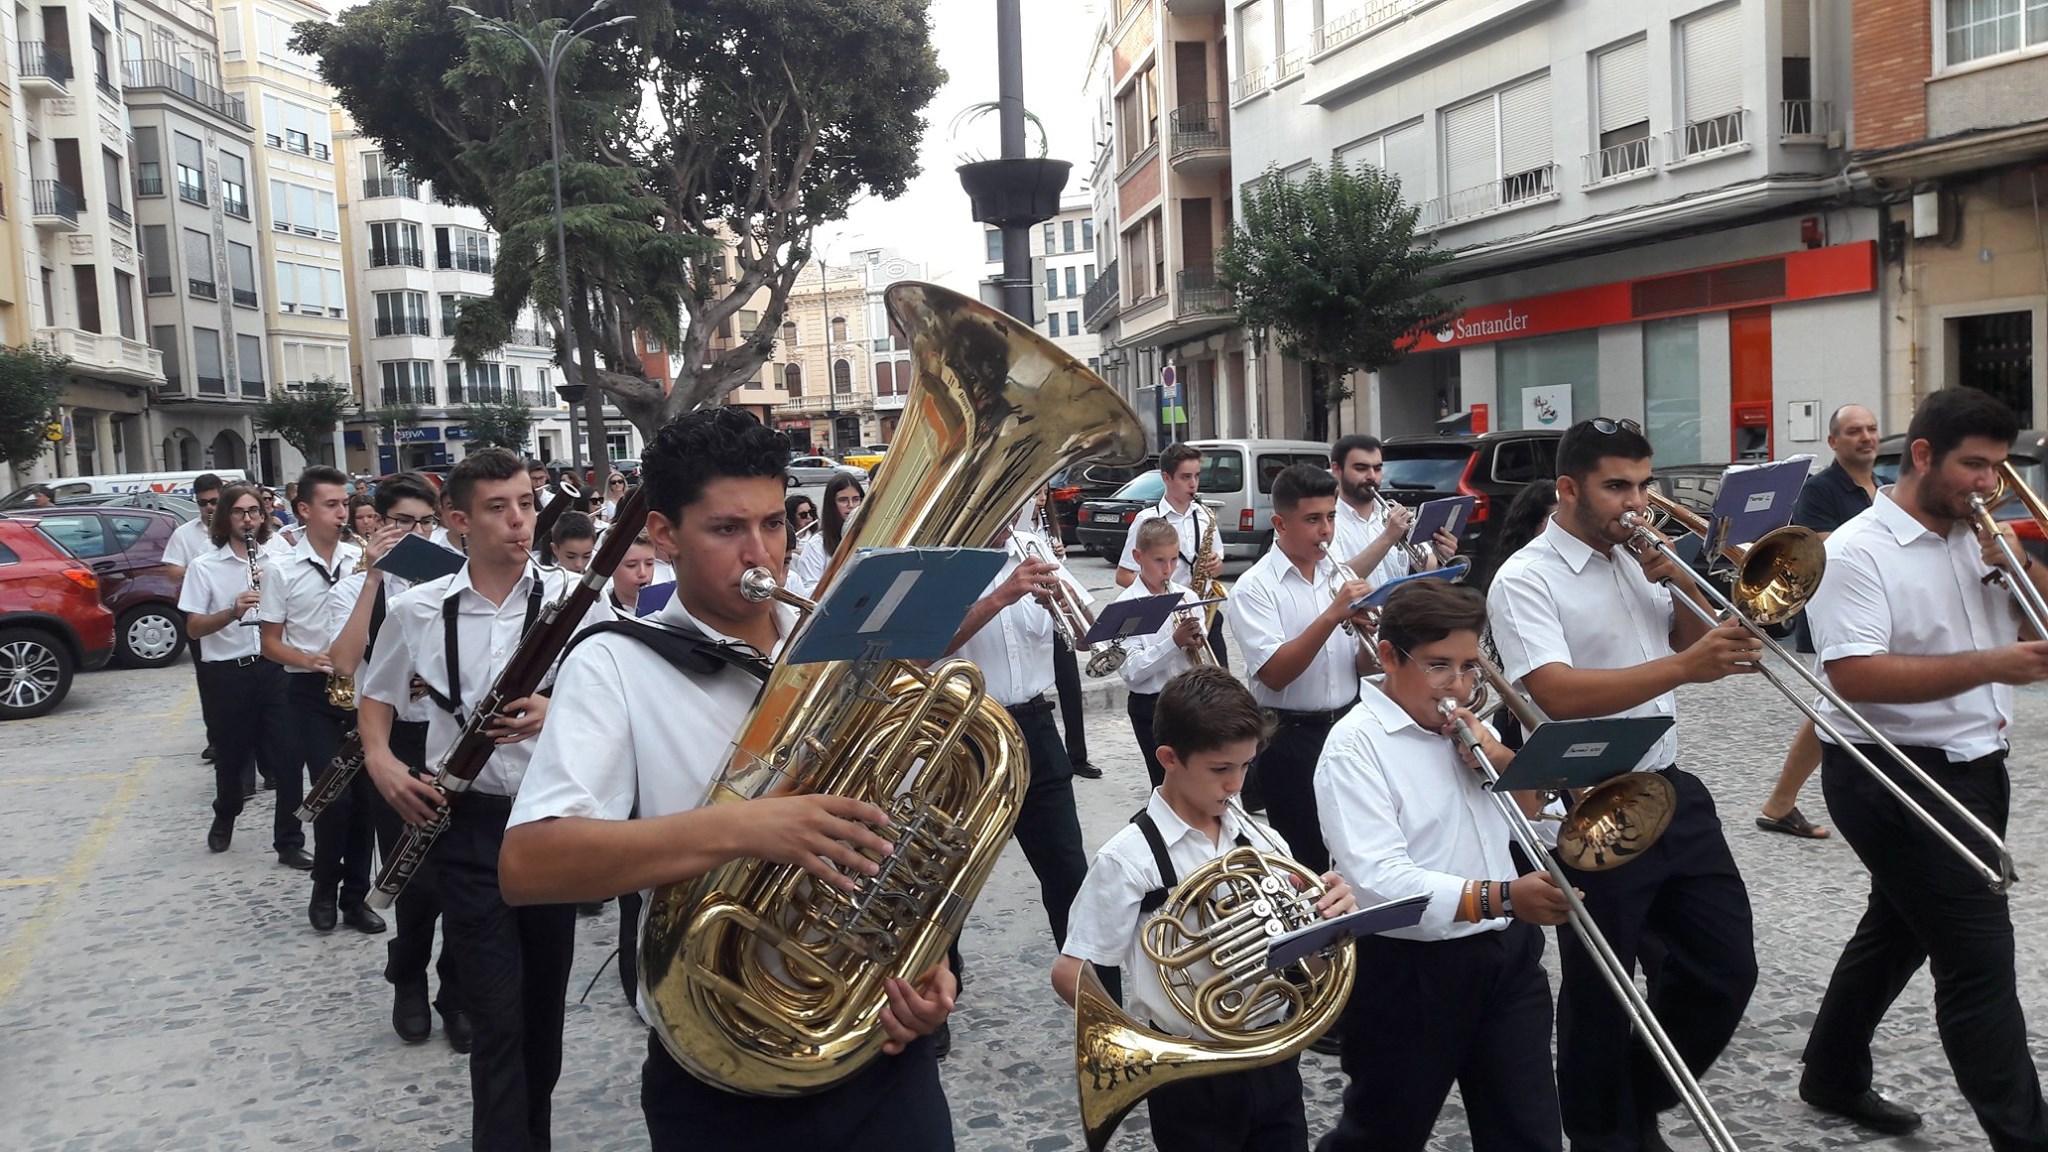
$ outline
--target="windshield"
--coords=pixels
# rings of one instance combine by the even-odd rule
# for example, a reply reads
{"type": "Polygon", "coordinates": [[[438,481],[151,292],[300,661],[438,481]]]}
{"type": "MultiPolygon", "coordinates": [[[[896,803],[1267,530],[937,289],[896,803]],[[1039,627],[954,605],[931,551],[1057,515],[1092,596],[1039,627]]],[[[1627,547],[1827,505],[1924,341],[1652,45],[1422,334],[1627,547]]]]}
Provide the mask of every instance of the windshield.
{"type": "Polygon", "coordinates": [[[1127,500],[1155,503],[1164,497],[1164,481],[1161,474],[1156,468],[1135,478],[1117,490],[1110,499],[1127,500]]]}
{"type": "Polygon", "coordinates": [[[1424,489],[1443,491],[1454,491],[1470,459],[1470,449],[1459,445],[1454,451],[1424,450],[1426,454],[1395,456],[1389,451],[1382,485],[1387,488],[1424,489]]]}

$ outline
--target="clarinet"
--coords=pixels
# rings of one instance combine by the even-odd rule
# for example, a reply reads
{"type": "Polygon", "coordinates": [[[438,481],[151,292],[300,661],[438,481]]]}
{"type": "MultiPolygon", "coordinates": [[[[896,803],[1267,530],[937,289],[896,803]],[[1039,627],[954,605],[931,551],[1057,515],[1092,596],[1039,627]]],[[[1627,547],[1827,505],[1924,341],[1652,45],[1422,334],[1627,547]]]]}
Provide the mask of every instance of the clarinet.
{"type": "Polygon", "coordinates": [[[618,518],[585,572],[565,596],[546,605],[485,696],[477,704],[452,748],[442,759],[431,782],[441,799],[435,819],[425,825],[407,824],[395,849],[387,858],[366,903],[375,909],[386,909],[401,894],[427,856],[434,843],[450,824],[450,797],[467,790],[499,746],[486,730],[505,704],[533,694],[573,637],[585,614],[598,599],[605,583],[636,539],[646,519],[646,489],[643,484],[618,505],[618,518]]]}
{"type": "MultiPolygon", "coordinates": [[[[252,530],[244,533],[243,538],[249,566],[249,588],[260,589],[261,583],[261,572],[256,542],[256,535],[252,530]]],[[[253,612],[249,615],[237,619],[238,626],[257,626],[260,622],[260,612],[253,612]]]]}

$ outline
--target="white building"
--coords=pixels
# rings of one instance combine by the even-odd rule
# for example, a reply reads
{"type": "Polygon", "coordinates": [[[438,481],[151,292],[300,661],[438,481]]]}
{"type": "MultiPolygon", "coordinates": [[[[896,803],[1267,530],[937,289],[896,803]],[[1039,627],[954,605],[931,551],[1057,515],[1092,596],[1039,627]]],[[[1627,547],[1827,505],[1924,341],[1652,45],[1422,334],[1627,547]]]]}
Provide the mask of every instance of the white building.
{"type": "Polygon", "coordinates": [[[1168,9],[1224,9],[1232,42],[1231,152],[1240,188],[1264,172],[1339,158],[1393,172],[1436,240],[1459,256],[1450,273],[1465,316],[1357,392],[1331,428],[1302,388],[1298,366],[1266,356],[1258,401],[1266,434],[1324,436],[1362,428],[1388,434],[1427,431],[1446,421],[1506,429],[1600,415],[1641,419],[1664,463],[1747,458],[1818,449],[1827,411],[1849,400],[1877,406],[1883,346],[1874,212],[1846,206],[1851,13],[1848,6],[1800,0],[1656,0],[1628,5],[1574,0],[1165,0],[1168,9]]]}
{"type": "MultiPolygon", "coordinates": [[[[1099,373],[1101,369],[1102,338],[1084,326],[1084,298],[1097,281],[1096,220],[1092,198],[1085,188],[1064,198],[1059,215],[1031,229],[1030,249],[1035,277],[1034,302],[1042,331],[1068,353],[1099,373]]],[[[986,252],[985,282],[999,278],[1003,270],[1002,230],[984,225],[986,252]]]]}
{"type": "MultiPolygon", "coordinates": [[[[906,259],[891,248],[856,250],[837,260],[816,259],[800,271],[789,296],[782,331],[765,379],[781,382],[782,397],[774,407],[774,423],[801,451],[845,453],[866,445],[890,443],[910,389],[912,374],[908,341],[889,319],[883,299],[885,289],[894,281],[927,279],[927,265],[906,259]]],[[[732,393],[732,403],[750,403],[745,390],[732,393]]],[[[740,327],[745,330],[749,313],[743,313],[740,327]]]]}

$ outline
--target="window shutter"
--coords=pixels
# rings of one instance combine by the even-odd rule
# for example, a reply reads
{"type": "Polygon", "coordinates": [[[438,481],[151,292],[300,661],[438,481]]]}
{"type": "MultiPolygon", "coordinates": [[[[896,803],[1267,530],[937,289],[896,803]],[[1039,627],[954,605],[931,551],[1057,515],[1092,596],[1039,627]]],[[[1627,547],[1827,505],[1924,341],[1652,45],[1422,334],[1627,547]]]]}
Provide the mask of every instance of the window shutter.
{"type": "Polygon", "coordinates": [[[1429,160],[1427,139],[1422,121],[1385,133],[1383,140],[1385,170],[1400,180],[1403,201],[1411,205],[1418,204],[1426,197],[1425,180],[1429,160]]]}
{"type": "Polygon", "coordinates": [[[1313,6],[1311,0],[1282,0],[1281,14],[1282,22],[1281,34],[1288,51],[1305,49],[1309,46],[1313,25],[1313,6]]]}
{"type": "Polygon", "coordinates": [[[1273,55],[1273,38],[1270,25],[1269,0],[1253,0],[1239,10],[1239,37],[1242,74],[1250,74],[1269,65],[1273,55]]]}
{"type": "Polygon", "coordinates": [[[1739,110],[1742,106],[1741,29],[1741,6],[1732,5],[1685,22],[1682,31],[1684,114],[1686,124],[1696,123],[1739,110]]]}
{"type": "Polygon", "coordinates": [[[1498,178],[1495,129],[1495,97],[1489,97],[1447,110],[1442,116],[1445,154],[1445,196],[1492,183],[1498,178]]]}
{"type": "Polygon", "coordinates": [[[1605,52],[1596,57],[1596,84],[1598,132],[1603,134],[1648,120],[1647,69],[1647,41],[1638,40],[1605,52]]]}
{"type": "Polygon", "coordinates": [[[1808,58],[1812,55],[1811,48],[1812,37],[1810,3],[1806,0],[1782,0],[1781,11],[1781,56],[1795,58],[1808,58]]]}
{"type": "Polygon", "coordinates": [[[1367,167],[1384,168],[1383,137],[1377,136],[1352,144],[1338,151],[1337,158],[1347,169],[1354,171],[1367,167]]]}
{"type": "Polygon", "coordinates": [[[1554,159],[1549,76],[1545,74],[1500,92],[1500,108],[1502,176],[1511,176],[1547,165],[1554,159]]]}

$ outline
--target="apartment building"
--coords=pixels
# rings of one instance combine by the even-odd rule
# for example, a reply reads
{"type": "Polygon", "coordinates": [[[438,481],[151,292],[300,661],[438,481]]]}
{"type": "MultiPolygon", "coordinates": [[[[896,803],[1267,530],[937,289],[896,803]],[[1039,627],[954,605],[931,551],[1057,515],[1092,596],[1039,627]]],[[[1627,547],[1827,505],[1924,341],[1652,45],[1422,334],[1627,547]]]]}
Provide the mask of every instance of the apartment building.
{"type": "Polygon", "coordinates": [[[275,377],[265,344],[266,310],[258,272],[261,242],[250,187],[254,137],[246,104],[223,88],[215,16],[210,8],[184,0],[138,0],[123,7],[119,64],[130,121],[135,221],[140,233],[147,340],[161,356],[166,380],[156,396],[168,467],[237,467],[277,484],[292,467],[289,446],[255,428],[251,411],[265,399],[275,377]]]}
{"type": "Polygon", "coordinates": [[[337,111],[332,130],[341,175],[340,210],[347,251],[345,284],[360,415],[350,421],[344,437],[351,469],[381,474],[402,469],[448,465],[460,459],[467,431],[464,416],[467,405],[521,402],[530,408],[535,428],[525,450],[546,459],[570,457],[568,413],[554,390],[559,381],[550,334],[529,310],[514,322],[509,343],[477,362],[463,362],[452,352],[456,323],[464,303],[490,296],[498,241],[475,209],[442,202],[427,182],[416,181],[388,164],[379,142],[363,136],[337,111]]]}
{"type": "MultiPolygon", "coordinates": [[[[1031,230],[1030,251],[1036,278],[1033,295],[1037,313],[1043,317],[1040,329],[1065,351],[1100,373],[1102,336],[1082,323],[1087,294],[1098,280],[1095,207],[1086,192],[1063,199],[1059,214],[1031,230]]],[[[1001,229],[984,227],[987,262],[983,282],[999,278],[1003,270],[1001,229]]]]}
{"type": "MultiPolygon", "coordinates": [[[[883,292],[893,281],[926,279],[926,267],[885,248],[851,251],[841,263],[818,258],[802,270],[789,297],[780,337],[764,381],[780,380],[784,397],[773,408],[775,426],[787,434],[798,451],[844,453],[866,444],[890,443],[910,389],[912,374],[908,341],[888,317],[883,292]]],[[[751,405],[752,383],[729,396],[728,403],[751,405]]],[[[740,331],[751,331],[755,314],[743,311],[739,318],[740,331]]]]}
{"type": "Polygon", "coordinates": [[[0,276],[0,292],[11,293],[0,316],[10,340],[25,337],[71,359],[57,414],[62,439],[29,469],[16,469],[16,480],[143,469],[187,452],[155,419],[150,395],[165,382],[161,357],[146,341],[138,279],[142,271],[133,219],[126,109],[122,105],[117,29],[108,6],[75,1],[14,9],[0,17],[17,49],[15,85],[9,96],[7,137],[15,175],[3,202],[20,271],[0,276]]]}
{"type": "Polygon", "coordinates": [[[1880,204],[1880,238],[1888,275],[1886,398],[1896,427],[1917,397],[1942,387],[1973,386],[1993,392],[2019,412],[2023,427],[2039,427],[2048,413],[2048,238],[2043,235],[2041,208],[2048,192],[2048,9],[2011,0],[1933,5],[1898,0],[1856,0],[1854,97],[1859,114],[1850,176],[1880,204]]]}
{"type": "Polygon", "coordinates": [[[1256,394],[1231,302],[1216,283],[1215,254],[1234,221],[1234,171],[1253,171],[1234,155],[1228,21],[1223,0],[1115,0],[1104,5],[1089,68],[1100,130],[1091,185],[1102,192],[1095,209],[1100,263],[1097,283],[1082,297],[1082,323],[1102,335],[1100,356],[1110,377],[1141,411],[1158,412],[1162,369],[1173,367],[1188,421],[1179,431],[1189,437],[1242,434],[1253,420],[1245,398],[1256,394]]]}
{"type": "Polygon", "coordinates": [[[1884,346],[1874,210],[1852,203],[1842,169],[1853,147],[1850,9],[1807,0],[1657,0],[1625,6],[1581,0],[1161,0],[1167,10],[1214,9],[1229,23],[1233,55],[1229,113],[1233,164],[1240,183],[1337,159],[1395,174],[1427,233],[1456,257],[1449,274],[1465,313],[1393,368],[1354,385],[1355,397],[1328,421],[1296,365],[1269,354],[1251,400],[1266,434],[1324,436],[1361,429],[1393,434],[1463,427],[1560,426],[1593,413],[1641,419],[1664,462],[1741,460],[1821,449],[1826,412],[1848,401],[1877,405],[1884,346]]]}

